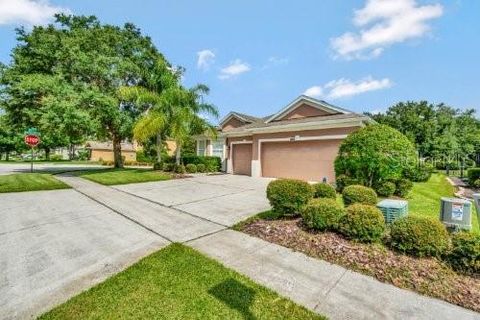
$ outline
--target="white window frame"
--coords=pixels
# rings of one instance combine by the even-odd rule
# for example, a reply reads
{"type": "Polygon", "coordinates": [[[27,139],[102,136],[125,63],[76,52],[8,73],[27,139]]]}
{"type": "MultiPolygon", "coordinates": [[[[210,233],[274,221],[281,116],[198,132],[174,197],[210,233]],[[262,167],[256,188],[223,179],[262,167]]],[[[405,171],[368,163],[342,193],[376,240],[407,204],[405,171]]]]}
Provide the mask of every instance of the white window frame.
{"type": "Polygon", "coordinates": [[[205,156],[206,154],[207,145],[207,141],[204,139],[200,139],[198,140],[197,141],[197,155],[200,156],[205,156]],[[200,144],[203,143],[203,148],[200,147],[200,144]],[[201,150],[203,150],[202,154],[201,151],[201,150]]]}

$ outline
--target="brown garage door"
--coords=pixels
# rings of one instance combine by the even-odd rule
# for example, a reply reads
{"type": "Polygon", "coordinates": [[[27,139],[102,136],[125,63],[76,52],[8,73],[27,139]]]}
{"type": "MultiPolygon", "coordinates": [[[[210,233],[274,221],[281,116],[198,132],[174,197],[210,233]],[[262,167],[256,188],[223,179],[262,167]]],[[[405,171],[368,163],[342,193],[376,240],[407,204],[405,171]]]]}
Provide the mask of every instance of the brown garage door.
{"type": "Polygon", "coordinates": [[[248,143],[249,144],[233,144],[232,161],[233,159],[233,173],[243,175],[251,175],[251,171],[252,149],[252,144],[248,143]]]}
{"type": "Polygon", "coordinates": [[[261,148],[261,159],[262,173],[263,177],[293,178],[311,181],[322,181],[325,176],[328,182],[334,181],[334,160],[337,155],[341,140],[322,140],[316,141],[311,141],[279,142],[262,143],[261,148]]]}

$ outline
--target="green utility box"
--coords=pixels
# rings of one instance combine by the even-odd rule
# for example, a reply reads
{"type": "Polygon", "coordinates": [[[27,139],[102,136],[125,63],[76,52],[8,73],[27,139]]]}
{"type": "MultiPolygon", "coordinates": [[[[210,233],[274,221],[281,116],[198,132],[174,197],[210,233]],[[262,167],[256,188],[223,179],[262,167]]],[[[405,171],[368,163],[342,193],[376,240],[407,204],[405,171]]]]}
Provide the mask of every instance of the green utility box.
{"type": "Polygon", "coordinates": [[[384,216],[386,223],[391,223],[397,219],[408,215],[408,202],[403,200],[386,199],[381,201],[377,204],[377,208],[381,210],[384,216]]]}

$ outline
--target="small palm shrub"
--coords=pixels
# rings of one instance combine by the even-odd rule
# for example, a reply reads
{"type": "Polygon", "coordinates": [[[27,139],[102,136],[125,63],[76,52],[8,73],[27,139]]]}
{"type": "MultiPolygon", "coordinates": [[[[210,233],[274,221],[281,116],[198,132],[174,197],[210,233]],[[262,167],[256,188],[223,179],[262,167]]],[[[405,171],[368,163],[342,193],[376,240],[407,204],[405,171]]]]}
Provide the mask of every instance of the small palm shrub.
{"type": "Polygon", "coordinates": [[[344,188],[342,195],[344,202],[345,206],[356,203],[360,203],[370,205],[374,205],[378,202],[377,195],[373,189],[360,185],[351,185],[344,188]]]}
{"type": "Polygon", "coordinates": [[[480,189],[480,178],[476,180],[473,182],[473,187],[479,189],[480,189]]]}
{"type": "Polygon", "coordinates": [[[396,184],[390,181],[385,181],[381,183],[380,183],[376,186],[375,190],[377,193],[379,195],[383,197],[389,197],[393,195],[396,190],[396,184]]]}
{"type": "Polygon", "coordinates": [[[386,228],[384,218],[382,212],[374,206],[357,203],[347,207],[345,215],[339,220],[338,231],[348,238],[362,242],[375,242],[381,240],[386,228]]]}
{"type": "Polygon", "coordinates": [[[313,229],[321,231],[326,230],[332,230],[336,229],[338,223],[344,213],[343,207],[337,203],[334,199],[328,198],[312,199],[307,205],[302,208],[300,212],[304,223],[309,227],[313,229]]]}
{"type": "Polygon", "coordinates": [[[474,274],[480,274],[480,235],[469,232],[459,232],[452,235],[452,249],[446,256],[446,260],[455,270],[474,274]]]}
{"type": "Polygon", "coordinates": [[[198,164],[197,165],[197,172],[201,173],[206,172],[206,168],[205,164],[200,163],[198,164]]]}
{"type": "Polygon", "coordinates": [[[413,184],[410,180],[406,179],[400,179],[396,182],[396,186],[395,195],[396,195],[400,197],[405,198],[411,190],[413,188],[413,184]]]}
{"type": "Polygon", "coordinates": [[[153,165],[153,170],[162,170],[163,168],[163,164],[160,162],[155,162],[153,165]]]}
{"type": "Polygon", "coordinates": [[[273,210],[284,215],[291,215],[299,213],[301,208],[309,202],[313,197],[314,192],[312,187],[307,182],[293,179],[281,179],[270,182],[266,191],[268,199],[273,210]]]}
{"type": "Polygon", "coordinates": [[[426,256],[440,256],[449,248],[450,242],[449,235],[444,225],[439,220],[424,217],[408,216],[394,221],[391,226],[390,237],[391,235],[390,245],[395,249],[401,252],[421,257],[426,256]]]}
{"type": "Polygon", "coordinates": [[[196,173],[197,171],[197,166],[195,164],[190,163],[189,165],[188,163],[185,167],[187,173],[196,173]]]}
{"type": "Polygon", "coordinates": [[[334,187],[326,183],[318,183],[314,185],[313,184],[314,192],[315,192],[314,197],[317,198],[329,198],[336,199],[336,192],[334,187]]]}

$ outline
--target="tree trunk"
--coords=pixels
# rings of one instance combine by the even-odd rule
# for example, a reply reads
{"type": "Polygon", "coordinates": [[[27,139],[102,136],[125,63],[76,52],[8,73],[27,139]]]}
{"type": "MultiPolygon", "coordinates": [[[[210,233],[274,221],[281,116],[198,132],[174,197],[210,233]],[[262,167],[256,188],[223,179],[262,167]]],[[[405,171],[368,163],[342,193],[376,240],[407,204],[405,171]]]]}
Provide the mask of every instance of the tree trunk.
{"type": "Polygon", "coordinates": [[[181,145],[178,141],[177,143],[176,150],[176,164],[179,165],[180,165],[181,159],[181,145]]]}
{"type": "Polygon", "coordinates": [[[50,151],[51,151],[49,147],[45,147],[47,148],[44,148],[45,154],[45,158],[48,162],[50,159],[50,151]]]}
{"type": "Polygon", "coordinates": [[[9,151],[6,151],[5,154],[5,160],[8,161],[9,161],[9,151]]]}
{"type": "Polygon", "coordinates": [[[157,158],[157,162],[160,163],[162,162],[162,157],[161,153],[162,149],[162,140],[161,133],[159,132],[156,137],[156,146],[157,158]]]}
{"type": "Polygon", "coordinates": [[[112,138],[113,145],[114,163],[114,167],[117,168],[123,168],[123,161],[121,153],[121,139],[117,135],[113,135],[113,140],[112,138]]]}

